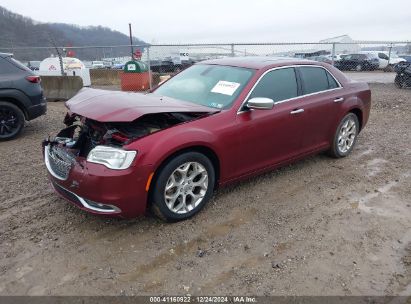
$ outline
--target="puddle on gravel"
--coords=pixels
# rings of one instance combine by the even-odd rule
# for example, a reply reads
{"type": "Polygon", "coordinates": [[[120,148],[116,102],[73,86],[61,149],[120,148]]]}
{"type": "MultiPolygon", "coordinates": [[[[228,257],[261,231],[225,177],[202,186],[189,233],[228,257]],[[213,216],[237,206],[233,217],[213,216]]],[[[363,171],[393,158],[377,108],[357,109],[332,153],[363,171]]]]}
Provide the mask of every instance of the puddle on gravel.
{"type": "MultiPolygon", "coordinates": [[[[390,193],[390,190],[399,184],[402,181],[399,179],[397,180],[391,181],[382,186],[378,188],[372,192],[365,195],[362,195],[355,193],[352,196],[353,202],[349,204],[352,209],[358,209],[367,213],[373,214],[381,216],[394,217],[409,217],[411,212],[410,208],[407,207],[405,202],[399,198],[397,196],[395,193],[390,193]]],[[[409,173],[405,173],[402,177],[408,177],[409,173]]]]}
{"type": "Polygon", "coordinates": [[[120,275],[119,280],[124,281],[133,281],[145,274],[152,272],[161,267],[172,262],[174,262],[181,256],[195,251],[198,247],[202,247],[209,242],[209,240],[229,234],[230,231],[248,222],[256,212],[256,209],[251,209],[247,210],[234,210],[229,220],[218,224],[213,224],[206,227],[204,232],[197,237],[186,242],[181,243],[168,249],[167,251],[160,254],[150,261],[149,263],[138,266],[135,270],[125,274],[120,275]]]}
{"type": "Polygon", "coordinates": [[[367,149],[363,151],[358,151],[358,153],[356,155],[357,158],[361,158],[363,156],[371,154],[373,151],[371,149],[367,149]]]}
{"type": "Polygon", "coordinates": [[[377,175],[382,171],[384,164],[385,164],[389,162],[385,160],[380,158],[376,158],[367,162],[365,166],[367,171],[367,175],[368,177],[372,177],[377,175]]]}

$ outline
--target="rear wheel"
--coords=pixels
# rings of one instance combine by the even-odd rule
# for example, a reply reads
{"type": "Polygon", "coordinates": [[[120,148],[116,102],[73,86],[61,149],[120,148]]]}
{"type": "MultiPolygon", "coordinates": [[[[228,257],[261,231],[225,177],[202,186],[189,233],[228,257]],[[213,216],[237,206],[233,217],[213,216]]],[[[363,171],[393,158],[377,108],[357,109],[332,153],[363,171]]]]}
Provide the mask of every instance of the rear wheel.
{"type": "Polygon", "coordinates": [[[25,120],[23,112],[14,104],[8,102],[0,101],[0,140],[9,140],[14,138],[19,135],[23,128],[25,120]]]}
{"type": "Polygon", "coordinates": [[[399,76],[401,75],[396,75],[396,76],[394,81],[396,86],[401,89],[405,87],[406,85],[405,77],[399,76]]]}
{"type": "Polygon", "coordinates": [[[386,65],[388,66],[384,68],[384,72],[394,72],[394,65],[390,64],[388,65],[386,65]]]}
{"type": "Polygon", "coordinates": [[[151,207],[154,213],[164,221],[173,222],[187,219],[200,211],[211,197],[213,193],[215,182],[215,170],[210,160],[203,154],[196,152],[189,152],[180,155],[170,160],[158,173],[150,195],[151,201],[151,207]]]}
{"type": "Polygon", "coordinates": [[[353,113],[348,113],[342,120],[337,128],[332,145],[330,152],[331,156],[338,158],[344,157],[348,155],[352,150],[355,144],[359,130],[359,124],[358,117],[353,113]]]}

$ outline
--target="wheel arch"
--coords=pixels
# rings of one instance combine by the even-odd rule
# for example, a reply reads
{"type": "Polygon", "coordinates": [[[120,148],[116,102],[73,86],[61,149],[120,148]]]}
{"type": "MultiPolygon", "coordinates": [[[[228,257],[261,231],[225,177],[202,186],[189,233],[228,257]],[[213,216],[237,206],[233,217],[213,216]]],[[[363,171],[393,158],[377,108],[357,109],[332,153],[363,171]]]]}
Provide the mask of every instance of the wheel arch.
{"type": "Polygon", "coordinates": [[[26,120],[28,120],[28,113],[24,103],[19,99],[8,95],[4,95],[0,93],[0,101],[8,102],[15,105],[16,106],[23,112],[25,119],[26,120]]]}
{"type": "Polygon", "coordinates": [[[359,108],[353,108],[349,110],[348,113],[352,113],[356,115],[358,119],[359,123],[359,130],[361,131],[363,127],[363,113],[361,109],[359,108]]]}
{"type": "MultiPolygon", "coordinates": [[[[161,162],[155,169],[154,174],[154,178],[159,171],[172,159],[182,154],[189,152],[197,152],[203,154],[208,158],[209,158],[213,165],[215,171],[215,175],[216,185],[217,187],[220,176],[220,162],[219,158],[217,154],[214,150],[207,146],[203,145],[195,145],[191,146],[188,146],[173,152],[164,159],[161,162]]],[[[153,185],[150,185],[150,190],[152,186],[153,185]]]]}

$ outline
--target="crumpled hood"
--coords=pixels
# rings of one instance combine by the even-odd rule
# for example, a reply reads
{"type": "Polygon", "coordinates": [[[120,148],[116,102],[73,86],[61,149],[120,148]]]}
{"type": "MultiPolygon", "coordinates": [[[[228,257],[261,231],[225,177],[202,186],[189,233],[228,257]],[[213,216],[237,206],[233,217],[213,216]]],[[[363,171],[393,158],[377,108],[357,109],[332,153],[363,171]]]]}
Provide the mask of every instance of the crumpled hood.
{"type": "Polygon", "coordinates": [[[87,118],[102,122],[129,122],[135,120],[140,117],[147,114],[174,112],[210,113],[214,113],[220,110],[167,97],[150,94],[146,94],[116,91],[110,91],[97,89],[83,88],[72,98],[65,103],[70,112],[71,112],[87,118]]]}

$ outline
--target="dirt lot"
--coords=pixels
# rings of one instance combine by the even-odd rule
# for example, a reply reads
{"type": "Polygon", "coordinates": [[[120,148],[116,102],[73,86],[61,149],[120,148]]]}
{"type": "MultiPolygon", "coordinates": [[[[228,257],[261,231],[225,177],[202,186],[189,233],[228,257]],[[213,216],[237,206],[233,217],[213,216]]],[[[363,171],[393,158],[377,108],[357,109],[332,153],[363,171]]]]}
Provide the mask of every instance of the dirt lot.
{"type": "Polygon", "coordinates": [[[351,72],[343,72],[350,78],[358,81],[362,81],[376,83],[393,83],[396,75],[396,73],[392,72],[384,72],[377,70],[379,71],[373,71],[351,72]]]}
{"type": "Polygon", "coordinates": [[[50,103],[48,116],[29,123],[20,139],[0,144],[1,165],[0,197],[0,295],[91,295],[180,294],[211,295],[215,294],[286,295],[411,295],[411,90],[397,90],[392,84],[373,84],[372,89],[374,102],[370,122],[360,136],[353,154],[348,158],[337,160],[318,155],[276,171],[218,191],[213,199],[200,214],[191,220],[175,224],[165,224],[151,217],[140,218],[133,220],[112,220],[86,214],[56,196],[50,188],[41,156],[40,142],[49,132],[61,129],[64,108],[62,103],[50,103]]]}

